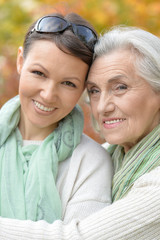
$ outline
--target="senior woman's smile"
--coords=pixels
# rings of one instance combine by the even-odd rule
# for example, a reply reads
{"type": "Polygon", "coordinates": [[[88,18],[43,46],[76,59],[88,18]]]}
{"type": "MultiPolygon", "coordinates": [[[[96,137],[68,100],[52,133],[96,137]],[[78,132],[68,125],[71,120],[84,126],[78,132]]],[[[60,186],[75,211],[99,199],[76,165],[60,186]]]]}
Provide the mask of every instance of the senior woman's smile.
{"type": "Polygon", "coordinates": [[[128,50],[123,51],[123,55],[121,50],[115,51],[96,59],[95,60],[89,74],[87,84],[93,114],[98,123],[103,134],[107,142],[111,144],[118,144],[123,146],[126,152],[127,151],[151,131],[159,124],[160,116],[160,95],[155,92],[147,81],[141,77],[139,75],[134,66],[135,58],[133,54],[128,50]]]}
{"type": "Polygon", "coordinates": [[[109,129],[117,127],[117,126],[122,123],[127,119],[123,118],[104,118],[103,123],[104,127],[109,129]]]}

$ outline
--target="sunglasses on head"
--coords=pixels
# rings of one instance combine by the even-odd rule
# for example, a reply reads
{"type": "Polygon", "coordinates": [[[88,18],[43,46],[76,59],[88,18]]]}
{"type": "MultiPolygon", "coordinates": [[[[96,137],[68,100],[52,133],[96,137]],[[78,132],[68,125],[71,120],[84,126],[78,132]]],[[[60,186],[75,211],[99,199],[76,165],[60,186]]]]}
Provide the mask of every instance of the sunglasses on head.
{"type": "Polygon", "coordinates": [[[97,40],[97,37],[93,31],[93,30],[86,26],[72,23],[60,17],[54,16],[46,16],[39,19],[34,27],[31,31],[32,34],[35,31],[39,33],[56,33],[65,31],[67,28],[71,27],[73,32],[93,53],[94,49],[94,46],[97,40]]]}

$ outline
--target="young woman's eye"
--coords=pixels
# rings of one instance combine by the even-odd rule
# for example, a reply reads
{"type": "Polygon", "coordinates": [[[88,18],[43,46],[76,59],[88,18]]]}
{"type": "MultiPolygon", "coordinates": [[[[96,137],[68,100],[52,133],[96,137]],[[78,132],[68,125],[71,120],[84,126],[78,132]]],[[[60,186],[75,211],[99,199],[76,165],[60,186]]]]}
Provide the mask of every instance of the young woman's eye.
{"type": "Polygon", "coordinates": [[[64,81],[66,82],[61,83],[67,86],[69,86],[75,88],[76,88],[76,85],[72,82],[68,81],[64,81]]]}
{"type": "Polygon", "coordinates": [[[44,73],[43,73],[40,71],[35,70],[31,72],[34,74],[42,77],[45,77],[44,73]]]}

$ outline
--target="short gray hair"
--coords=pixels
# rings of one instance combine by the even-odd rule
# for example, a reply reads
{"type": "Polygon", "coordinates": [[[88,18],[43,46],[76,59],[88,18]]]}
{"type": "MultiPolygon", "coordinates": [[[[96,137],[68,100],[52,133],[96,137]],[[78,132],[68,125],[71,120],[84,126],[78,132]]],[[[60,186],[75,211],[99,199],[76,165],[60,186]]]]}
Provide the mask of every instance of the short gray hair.
{"type": "Polygon", "coordinates": [[[139,28],[133,27],[117,26],[106,32],[102,37],[101,35],[95,47],[94,59],[110,53],[113,51],[120,49],[129,49],[135,56],[135,62],[133,63],[138,74],[148,82],[152,87],[156,91],[160,91],[160,38],[159,38],[151,33],[146,31],[139,28]]]}

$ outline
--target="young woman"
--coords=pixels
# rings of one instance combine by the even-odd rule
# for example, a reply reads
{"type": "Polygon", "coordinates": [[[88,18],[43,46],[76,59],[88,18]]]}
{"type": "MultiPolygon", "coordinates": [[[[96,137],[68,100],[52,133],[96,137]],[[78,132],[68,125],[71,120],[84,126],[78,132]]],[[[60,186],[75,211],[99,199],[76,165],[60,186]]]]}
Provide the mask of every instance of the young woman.
{"type": "Polygon", "coordinates": [[[59,14],[55,14],[44,16],[31,26],[25,37],[24,46],[19,48],[17,62],[17,69],[20,76],[19,83],[19,95],[12,99],[3,106],[0,112],[0,187],[1,191],[0,204],[0,216],[5,217],[19,219],[29,219],[35,221],[43,219],[50,223],[58,219],[62,219],[66,222],[76,217],[81,219],[98,210],[110,203],[111,173],[111,164],[109,156],[101,146],[82,133],[83,129],[83,115],[81,109],[76,105],[84,90],[85,82],[89,67],[92,61],[93,52],[93,48],[97,38],[96,32],[86,21],[76,14],[71,13],[65,17],[59,14]]]}

